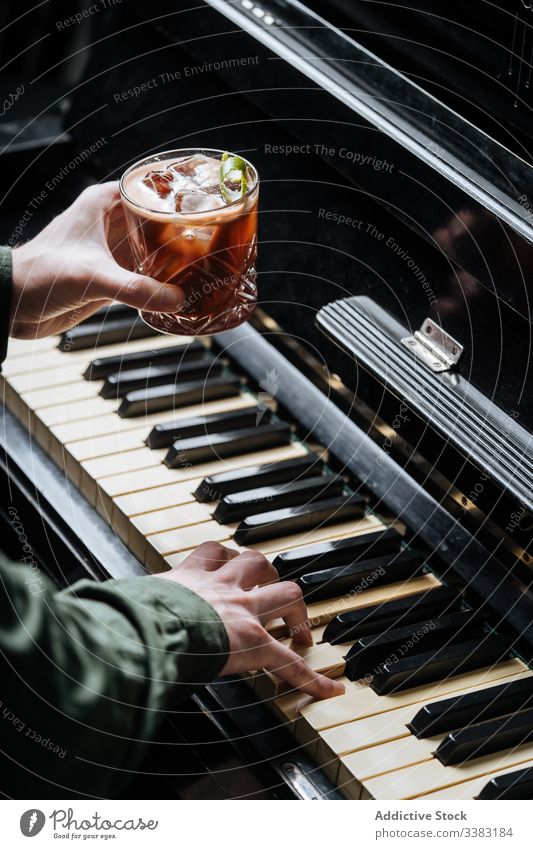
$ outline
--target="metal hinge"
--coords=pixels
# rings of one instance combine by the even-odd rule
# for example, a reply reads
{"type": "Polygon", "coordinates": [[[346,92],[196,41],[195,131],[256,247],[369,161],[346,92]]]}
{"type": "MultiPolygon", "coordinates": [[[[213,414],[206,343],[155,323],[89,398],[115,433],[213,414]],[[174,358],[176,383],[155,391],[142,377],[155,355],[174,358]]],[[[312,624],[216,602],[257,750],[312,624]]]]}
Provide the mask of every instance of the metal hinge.
{"type": "Polygon", "coordinates": [[[415,331],[413,335],[402,338],[401,342],[412,351],[415,356],[421,360],[434,372],[442,372],[447,371],[456,365],[463,351],[463,346],[452,337],[431,319],[426,317],[420,330],[415,331]]]}

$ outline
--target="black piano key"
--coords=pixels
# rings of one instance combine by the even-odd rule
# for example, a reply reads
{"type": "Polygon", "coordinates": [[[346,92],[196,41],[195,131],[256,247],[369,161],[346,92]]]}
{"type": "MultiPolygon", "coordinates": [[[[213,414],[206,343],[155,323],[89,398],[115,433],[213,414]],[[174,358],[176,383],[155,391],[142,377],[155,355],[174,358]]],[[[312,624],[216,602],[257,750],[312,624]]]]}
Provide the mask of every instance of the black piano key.
{"type": "Polygon", "coordinates": [[[123,318],[132,321],[139,317],[138,310],[126,305],[118,303],[109,304],[99,309],[94,313],[86,318],[81,320],[78,326],[91,324],[95,325],[99,322],[101,326],[106,322],[123,318]]]}
{"type": "Polygon", "coordinates": [[[107,377],[99,393],[101,397],[108,399],[124,396],[131,392],[153,386],[167,385],[173,383],[181,383],[194,381],[209,377],[215,378],[221,376],[225,365],[221,360],[215,362],[209,355],[195,360],[163,364],[111,374],[107,377]]]}
{"type": "Polygon", "coordinates": [[[129,393],[123,398],[118,409],[118,415],[124,418],[139,416],[207,402],[214,400],[236,396],[240,394],[242,387],[241,379],[234,377],[219,377],[186,383],[181,385],[169,384],[162,386],[139,390],[129,393]]]}
{"type": "Polygon", "coordinates": [[[295,533],[307,531],[314,528],[361,517],[364,513],[366,503],[364,498],[357,494],[346,497],[335,498],[294,507],[271,511],[251,516],[241,522],[234,535],[235,542],[240,545],[249,545],[295,533]]]}
{"type": "Polygon", "coordinates": [[[90,363],[83,375],[86,380],[102,380],[115,373],[166,363],[173,363],[179,366],[182,361],[199,358],[205,354],[206,347],[196,340],[192,342],[161,349],[148,349],[143,351],[127,352],[118,355],[96,358],[90,363]]]}
{"type": "Polygon", "coordinates": [[[328,475],[304,479],[275,486],[258,488],[225,496],[219,503],[213,514],[213,518],[222,524],[241,521],[248,516],[263,512],[306,503],[322,498],[330,498],[342,495],[345,491],[346,484],[343,478],[335,475],[328,475]]]}
{"type": "Polygon", "coordinates": [[[387,554],[392,554],[400,550],[402,537],[394,528],[388,528],[384,531],[374,531],[357,536],[344,539],[327,541],[313,545],[307,546],[277,555],[273,562],[281,577],[294,580],[300,575],[356,561],[362,558],[367,559],[387,554]]]}
{"type": "Polygon", "coordinates": [[[486,635],[481,639],[473,640],[422,653],[413,652],[398,661],[382,666],[373,679],[371,686],[377,694],[384,695],[401,691],[493,664],[505,659],[508,654],[508,644],[498,636],[486,635]]]}
{"type": "Polygon", "coordinates": [[[229,471],[210,476],[204,479],[194,493],[196,500],[203,503],[217,501],[226,495],[264,486],[292,481],[296,481],[321,473],[324,467],[319,457],[312,452],[294,459],[229,471]]]}
{"type": "MultiPolygon", "coordinates": [[[[365,584],[373,587],[392,583],[410,578],[421,571],[426,559],[424,554],[418,551],[406,551],[395,554],[390,554],[368,560],[361,560],[319,571],[307,573],[296,578],[296,582],[301,588],[308,603],[353,591],[357,587],[364,588],[365,584]]],[[[294,579],[289,575],[290,580],[294,579]]]]}
{"type": "Polygon", "coordinates": [[[111,318],[128,317],[135,318],[139,312],[136,309],[127,305],[119,303],[112,303],[100,308],[96,313],[83,321],[90,323],[93,323],[97,319],[105,320],[111,318]]]}
{"type": "Polygon", "coordinates": [[[437,617],[398,628],[392,628],[379,635],[364,637],[355,642],[346,656],[346,668],[345,675],[352,680],[375,674],[387,661],[401,656],[405,646],[411,646],[413,642],[412,650],[416,651],[420,648],[425,652],[445,645],[451,642],[463,642],[484,634],[484,621],[472,611],[462,611],[441,617],[437,617]]]}
{"type": "Polygon", "coordinates": [[[511,799],[514,800],[524,800],[533,798],[533,767],[527,767],[492,778],[483,788],[477,798],[481,800],[511,799]]]}
{"type": "Polygon", "coordinates": [[[233,411],[181,419],[157,425],[150,431],[146,441],[147,446],[152,449],[168,448],[178,439],[233,430],[246,427],[250,427],[257,422],[259,413],[261,417],[261,424],[268,424],[271,419],[271,411],[264,412],[257,407],[251,407],[233,411]]]}
{"type": "Polygon", "coordinates": [[[445,699],[426,705],[418,711],[409,725],[411,732],[420,739],[448,732],[474,722],[480,722],[533,706],[533,676],[509,682],[503,682],[491,687],[445,699]]]}
{"type": "Polygon", "coordinates": [[[83,325],[100,323],[101,326],[105,321],[115,320],[121,318],[127,318],[132,321],[138,317],[138,310],[126,305],[118,303],[112,303],[100,308],[96,312],[79,322],[79,326],[83,325]]]}
{"type": "Polygon", "coordinates": [[[445,766],[458,764],[510,748],[516,747],[533,740],[533,709],[519,712],[473,724],[467,727],[451,732],[438,746],[434,754],[437,759],[445,766]]]}
{"type": "Polygon", "coordinates": [[[456,592],[446,587],[438,587],[424,592],[366,607],[338,615],[327,624],[322,640],[333,645],[343,642],[355,640],[367,635],[376,635],[383,632],[388,628],[398,627],[455,611],[461,599],[456,592]]]}
{"type": "Polygon", "coordinates": [[[277,423],[212,434],[204,434],[200,436],[177,440],[169,450],[163,461],[168,468],[176,468],[220,458],[225,458],[242,454],[251,453],[266,449],[289,444],[292,436],[292,429],[290,425],[282,422],[277,423]]]}
{"type": "Polygon", "coordinates": [[[146,338],[157,335],[158,331],[146,324],[139,317],[113,318],[109,320],[83,323],[62,333],[58,347],[62,352],[77,351],[112,344],[120,343],[142,338],[146,338]]]}

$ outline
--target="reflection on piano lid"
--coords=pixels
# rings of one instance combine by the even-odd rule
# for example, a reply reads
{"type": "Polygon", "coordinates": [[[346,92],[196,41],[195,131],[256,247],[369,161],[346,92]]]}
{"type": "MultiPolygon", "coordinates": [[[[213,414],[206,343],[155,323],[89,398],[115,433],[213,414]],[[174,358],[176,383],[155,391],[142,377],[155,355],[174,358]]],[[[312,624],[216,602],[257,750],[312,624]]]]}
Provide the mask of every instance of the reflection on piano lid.
{"type": "Polygon", "coordinates": [[[308,0],[306,5],[350,35],[356,32],[359,40],[394,67],[400,68],[409,78],[531,163],[530,145],[532,129],[529,115],[532,103],[531,76],[531,27],[533,10],[529,0],[514,0],[504,3],[492,3],[483,7],[476,4],[451,4],[444,0],[408,0],[400,7],[370,3],[353,3],[348,0],[308,0]]]}
{"type": "MultiPolygon", "coordinates": [[[[504,79],[499,91],[487,90],[487,80],[482,73],[482,113],[487,113],[487,98],[494,98],[490,104],[495,118],[490,128],[484,126],[479,109],[470,121],[464,97],[450,109],[443,91],[428,93],[426,84],[433,71],[435,52],[430,43],[431,65],[424,65],[424,74],[416,77],[403,74],[404,65],[388,62],[386,27],[391,26],[391,8],[367,3],[352,4],[345,0],[319,0],[306,4],[266,0],[261,4],[266,16],[256,16],[254,8],[221,0],[206,0],[205,6],[216,11],[218,16],[202,13],[202,23],[216,31],[225,18],[242,30],[239,46],[245,51],[253,45],[264,60],[279,58],[268,65],[276,68],[278,90],[298,88],[301,114],[313,96],[305,90],[310,84],[326,94],[316,101],[315,110],[328,108],[328,122],[322,119],[289,123],[290,132],[303,143],[315,144],[336,170],[387,204],[423,237],[438,242],[440,248],[492,291],[496,285],[503,299],[512,299],[521,315],[529,316],[529,305],[524,295],[521,265],[531,265],[533,233],[530,199],[526,191],[531,182],[530,144],[520,145],[518,155],[499,141],[498,130],[505,122],[501,102],[511,106],[505,114],[519,120],[528,137],[532,134],[528,105],[522,101],[520,110],[514,107],[516,92],[508,90],[501,65],[511,46],[497,41],[488,45],[477,23],[476,28],[486,61],[492,61],[491,48],[499,49],[500,74],[504,79]],[[344,31],[331,25],[337,7],[358,22],[366,16],[380,19],[371,44],[357,25],[344,31]],[[388,163],[392,168],[356,168],[348,152],[362,154],[361,146],[375,162],[388,163]],[[495,280],[490,266],[497,261],[496,244],[507,269],[507,278],[495,280]],[[345,145],[346,156],[338,156],[339,143],[345,145]],[[356,138],[348,129],[356,121],[356,138]],[[363,130],[369,125],[373,131],[367,135],[363,130]],[[521,251],[518,258],[510,245],[521,251]],[[271,14],[274,24],[264,22],[271,14]],[[344,131],[339,141],[339,125],[344,131]]],[[[515,14],[493,5],[485,10],[485,30],[502,34],[502,20],[511,40],[515,14]]],[[[462,8],[454,11],[458,26],[447,28],[450,10],[443,0],[432,0],[444,12],[448,39],[465,38],[464,26],[476,11],[462,8]]],[[[410,49],[408,24],[415,16],[405,16],[403,7],[392,18],[402,30],[404,52],[424,55],[410,49]]],[[[261,64],[256,70],[248,66],[228,79],[237,89],[247,78],[249,85],[264,72],[261,64]]],[[[439,30],[444,26],[437,13],[416,16],[420,25],[439,30]]],[[[525,87],[531,58],[517,55],[513,73],[522,75],[525,87]]],[[[473,74],[469,31],[468,36],[468,64],[460,67],[469,92],[473,74]]],[[[248,96],[283,122],[283,112],[276,116],[276,97],[266,104],[259,94],[248,96]]],[[[194,32],[199,22],[192,17],[180,22],[180,33],[194,32]]],[[[522,32],[529,32],[530,14],[521,10],[522,32]]],[[[516,141],[512,126],[506,133],[505,143],[516,141]]],[[[422,5],[427,13],[427,4],[411,0],[408,5],[422,5]]],[[[188,48],[192,52],[202,49],[191,43],[188,48]]],[[[438,33],[437,48],[443,50],[438,33]]],[[[167,35],[174,35],[169,22],[167,35]]],[[[519,8],[522,0],[512,0],[519,8]]]]}

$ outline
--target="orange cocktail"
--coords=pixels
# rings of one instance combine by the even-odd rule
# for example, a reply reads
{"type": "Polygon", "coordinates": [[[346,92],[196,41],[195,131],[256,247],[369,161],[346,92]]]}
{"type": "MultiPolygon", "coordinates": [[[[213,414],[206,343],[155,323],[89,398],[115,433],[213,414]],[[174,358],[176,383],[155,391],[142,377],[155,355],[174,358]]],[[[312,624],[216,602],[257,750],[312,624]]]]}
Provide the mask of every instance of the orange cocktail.
{"type": "Polygon", "coordinates": [[[182,287],[186,300],[177,314],[140,312],[144,321],[162,332],[187,335],[210,334],[234,327],[246,320],[254,310],[257,298],[256,282],[258,175],[253,166],[242,157],[214,150],[174,150],[141,160],[127,170],[119,183],[136,270],[160,281],[182,287]]]}

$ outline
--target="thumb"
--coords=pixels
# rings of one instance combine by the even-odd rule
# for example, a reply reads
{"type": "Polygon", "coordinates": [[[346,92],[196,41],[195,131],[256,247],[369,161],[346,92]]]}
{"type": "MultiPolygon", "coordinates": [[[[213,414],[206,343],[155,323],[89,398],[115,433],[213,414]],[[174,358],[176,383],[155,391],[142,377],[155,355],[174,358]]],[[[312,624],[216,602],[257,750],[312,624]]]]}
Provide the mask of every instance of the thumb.
{"type": "Polygon", "coordinates": [[[182,289],[175,285],[162,283],[150,277],[128,271],[114,262],[111,267],[94,279],[91,295],[95,294],[99,298],[108,298],[121,302],[134,308],[154,312],[178,312],[186,299],[182,289]]]}

